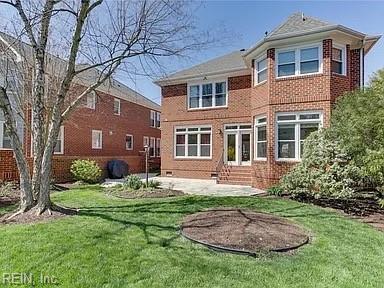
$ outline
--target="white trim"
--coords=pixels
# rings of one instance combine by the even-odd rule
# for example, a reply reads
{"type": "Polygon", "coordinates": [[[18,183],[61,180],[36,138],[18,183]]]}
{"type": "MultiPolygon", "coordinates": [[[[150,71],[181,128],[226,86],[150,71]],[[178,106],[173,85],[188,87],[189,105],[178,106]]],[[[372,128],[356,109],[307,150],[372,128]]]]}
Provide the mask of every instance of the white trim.
{"type": "Polygon", "coordinates": [[[11,148],[4,148],[3,145],[4,135],[4,131],[5,121],[1,120],[0,123],[0,150],[14,150],[11,148]]]}
{"type": "Polygon", "coordinates": [[[212,137],[213,133],[212,126],[210,125],[192,125],[190,126],[175,126],[174,129],[174,137],[173,141],[174,145],[174,159],[194,159],[207,160],[212,159],[213,145],[212,141],[213,139],[212,137]],[[209,133],[210,135],[210,156],[199,156],[201,154],[201,134],[207,134],[209,133]],[[186,135],[190,135],[193,134],[197,134],[197,156],[188,156],[188,136],[186,135]],[[185,137],[184,150],[184,156],[176,156],[176,149],[177,145],[176,143],[177,135],[184,135],[185,137]],[[196,131],[187,131],[188,127],[189,129],[194,128],[199,129],[196,131]],[[210,130],[208,131],[201,131],[201,128],[210,128],[210,130]],[[177,129],[185,129],[185,131],[177,131],[177,129]]]}
{"type": "Polygon", "coordinates": [[[61,126],[60,128],[60,132],[58,136],[60,136],[60,142],[61,146],[60,147],[60,151],[58,152],[54,152],[55,155],[63,155],[64,153],[64,138],[65,140],[64,133],[64,126],[61,126]]]}
{"type": "MultiPolygon", "coordinates": [[[[258,152],[257,145],[259,143],[258,138],[258,133],[257,129],[260,127],[265,127],[266,129],[266,134],[268,134],[267,131],[267,121],[268,123],[267,115],[261,115],[254,118],[254,160],[259,161],[266,161],[267,159],[267,157],[257,157],[258,152]],[[265,119],[266,121],[261,123],[257,123],[259,122],[257,121],[261,119],[265,119]]],[[[267,146],[268,144],[268,135],[266,135],[266,140],[264,141],[260,141],[260,143],[264,143],[265,142],[267,146]]],[[[267,154],[268,148],[266,145],[266,156],[267,154]]]]}
{"type": "Polygon", "coordinates": [[[143,136],[143,149],[147,144],[148,148],[150,144],[149,137],[148,136],[143,136]]]}
{"type": "MultiPolygon", "coordinates": [[[[339,44],[337,43],[333,43],[332,48],[332,49],[335,48],[341,50],[342,54],[342,73],[340,74],[336,72],[331,72],[337,75],[341,75],[346,76],[347,74],[347,62],[348,60],[346,56],[347,56],[346,51],[346,45],[339,44]]],[[[332,52],[331,65],[331,70],[332,68],[332,62],[334,61],[333,58],[333,54],[332,52]]]]}
{"type": "Polygon", "coordinates": [[[156,111],[152,110],[150,110],[150,127],[155,128],[156,128],[156,111]],[[152,126],[152,122],[153,120],[153,124],[152,126]]]}
{"type": "Polygon", "coordinates": [[[319,124],[319,129],[323,127],[323,111],[319,110],[305,110],[307,111],[284,112],[277,112],[275,116],[275,158],[277,162],[296,162],[301,161],[300,152],[300,124],[313,123],[319,124]],[[278,135],[278,124],[291,124],[295,126],[295,140],[287,140],[288,141],[295,142],[295,158],[278,158],[278,146],[279,142],[278,135]],[[305,115],[307,114],[319,114],[319,119],[299,119],[300,115],[305,115]],[[289,116],[294,115],[296,120],[277,120],[279,116],[289,116]]]}
{"type": "MultiPolygon", "coordinates": [[[[276,49],[275,54],[275,75],[276,79],[282,79],[300,76],[305,76],[318,75],[323,73],[323,54],[322,43],[317,42],[315,43],[309,43],[301,45],[292,46],[288,46],[284,48],[282,48],[276,49]],[[318,48],[318,59],[312,59],[314,60],[318,60],[319,62],[319,68],[318,72],[308,73],[306,73],[302,74],[300,70],[301,56],[301,52],[299,52],[303,49],[308,49],[310,48],[318,48]],[[290,52],[290,51],[294,52],[295,56],[295,73],[291,75],[283,76],[278,76],[279,60],[279,53],[290,52]]],[[[293,62],[291,63],[283,63],[286,64],[293,64],[293,62]]]]}
{"type": "Polygon", "coordinates": [[[254,143],[252,135],[252,123],[230,123],[224,125],[224,162],[231,165],[240,166],[250,166],[253,158],[253,151],[252,146],[253,148],[254,143]],[[241,158],[242,149],[240,145],[242,140],[240,140],[242,134],[250,134],[250,145],[249,149],[250,155],[249,161],[242,161],[241,158]],[[236,146],[235,161],[228,161],[227,158],[228,141],[227,136],[230,135],[235,135],[235,144],[236,146]],[[226,129],[232,126],[236,126],[236,129],[226,129]],[[249,128],[239,128],[242,126],[249,126],[249,128]]]}
{"type": "Polygon", "coordinates": [[[253,74],[253,81],[254,85],[252,86],[256,86],[264,83],[267,82],[268,78],[268,58],[266,54],[263,55],[255,59],[254,60],[253,74]],[[258,74],[264,71],[266,70],[267,72],[267,79],[260,82],[258,82],[258,74]],[[258,63],[263,61],[266,60],[266,67],[260,71],[258,71],[258,63]]]}
{"type": "Polygon", "coordinates": [[[121,103],[120,99],[116,98],[114,98],[113,107],[113,109],[114,115],[118,115],[117,116],[121,115],[121,103]],[[115,112],[115,103],[118,103],[118,112],[115,112]]]}
{"type": "Polygon", "coordinates": [[[125,145],[126,150],[129,151],[134,150],[134,136],[131,134],[126,134],[125,145]],[[127,145],[128,141],[127,143],[127,137],[131,137],[131,148],[128,148],[127,145]]]}
{"type": "Polygon", "coordinates": [[[228,79],[209,79],[211,80],[197,81],[199,82],[192,81],[188,82],[187,89],[187,109],[190,111],[197,110],[214,109],[227,108],[228,106],[228,94],[229,96],[228,89],[228,79]],[[212,106],[203,107],[202,104],[202,86],[207,84],[212,84],[212,106]],[[216,84],[218,83],[225,83],[226,87],[225,96],[225,105],[217,106],[216,105],[216,84]],[[200,106],[191,108],[190,105],[190,87],[193,86],[198,86],[199,88],[199,105],[200,106]]]}
{"type": "Polygon", "coordinates": [[[102,130],[92,130],[91,135],[92,149],[98,149],[98,150],[102,149],[103,143],[103,137],[102,130]],[[100,134],[100,146],[98,147],[94,146],[93,139],[94,135],[96,135],[96,132],[99,136],[100,134]]]}

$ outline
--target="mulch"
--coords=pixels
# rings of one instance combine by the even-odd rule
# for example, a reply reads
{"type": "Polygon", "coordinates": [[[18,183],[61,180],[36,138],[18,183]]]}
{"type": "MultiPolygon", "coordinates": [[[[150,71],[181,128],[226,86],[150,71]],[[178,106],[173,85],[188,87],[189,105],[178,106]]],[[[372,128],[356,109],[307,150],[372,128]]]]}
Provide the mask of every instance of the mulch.
{"type": "Polygon", "coordinates": [[[163,189],[163,188],[147,190],[148,189],[142,190],[143,189],[135,190],[120,190],[114,189],[113,187],[111,188],[106,188],[107,194],[117,197],[127,199],[153,198],[163,198],[181,196],[186,195],[186,194],[179,190],[167,189],[163,189]]]}
{"type": "Polygon", "coordinates": [[[188,239],[218,250],[255,256],[261,252],[284,252],[291,251],[309,242],[309,233],[298,226],[283,218],[269,214],[250,211],[242,209],[232,208],[216,208],[186,216],[183,220],[181,227],[181,233],[188,239]]]}

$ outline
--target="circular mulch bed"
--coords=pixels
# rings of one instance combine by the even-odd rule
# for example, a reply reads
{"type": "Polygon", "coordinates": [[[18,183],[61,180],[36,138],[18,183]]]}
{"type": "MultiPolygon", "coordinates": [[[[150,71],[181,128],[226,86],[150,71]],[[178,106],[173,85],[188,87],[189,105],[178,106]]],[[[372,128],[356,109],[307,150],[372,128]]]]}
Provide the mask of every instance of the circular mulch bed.
{"type": "Polygon", "coordinates": [[[259,252],[266,252],[270,251],[277,252],[286,252],[297,248],[309,242],[309,236],[303,229],[283,218],[268,214],[233,208],[217,208],[186,216],[181,227],[181,234],[188,239],[218,250],[255,256],[259,252]]]}
{"type": "Polygon", "coordinates": [[[182,191],[170,189],[165,189],[161,188],[155,189],[144,189],[134,190],[114,189],[113,187],[106,190],[109,195],[121,198],[129,199],[148,198],[164,198],[171,197],[182,196],[186,195],[182,191]]]}

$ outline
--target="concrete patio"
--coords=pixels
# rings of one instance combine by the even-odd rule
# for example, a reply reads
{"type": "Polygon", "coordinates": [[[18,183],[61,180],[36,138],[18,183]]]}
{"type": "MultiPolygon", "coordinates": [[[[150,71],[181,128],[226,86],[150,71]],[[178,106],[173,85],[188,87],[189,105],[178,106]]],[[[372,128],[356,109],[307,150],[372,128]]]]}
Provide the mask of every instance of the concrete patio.
{"type": "MultiPolygon", "coordinates": [[[[161,187],[166,188],[171,188],[176,190],[180,190],[188,194],[210,196],[247,196],[258,195],[266,192],[265,191],[248,186],[234,185],[221,184],[217,184],[215,180],[189,179],[183,178],[161,177],[150,174],[148,179],[158,181],[161,183],[161,187]]],[[[122,179],[107,179],[103,185],[107,186],[114,185],[121,183],[125,180],[122,179]]],[[[145,178],[145,174],[136,174],[144,180],[145,178]]]]}

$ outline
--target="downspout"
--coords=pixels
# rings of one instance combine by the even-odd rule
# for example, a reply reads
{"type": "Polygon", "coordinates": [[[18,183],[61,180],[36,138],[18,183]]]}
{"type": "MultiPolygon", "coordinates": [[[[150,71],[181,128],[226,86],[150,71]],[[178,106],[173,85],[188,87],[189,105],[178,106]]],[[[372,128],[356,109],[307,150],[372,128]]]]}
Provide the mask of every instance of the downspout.
{"type": "Polygon", "coordinates": [[[364,77],[365,67],[364,69],[365,64],[364,53],[364,47],[366,42],[364,37],[364,39],[362,41],[362,45],[360,51],[360,88],[364,90],[364,81],[365,83],[364,77]]]}

